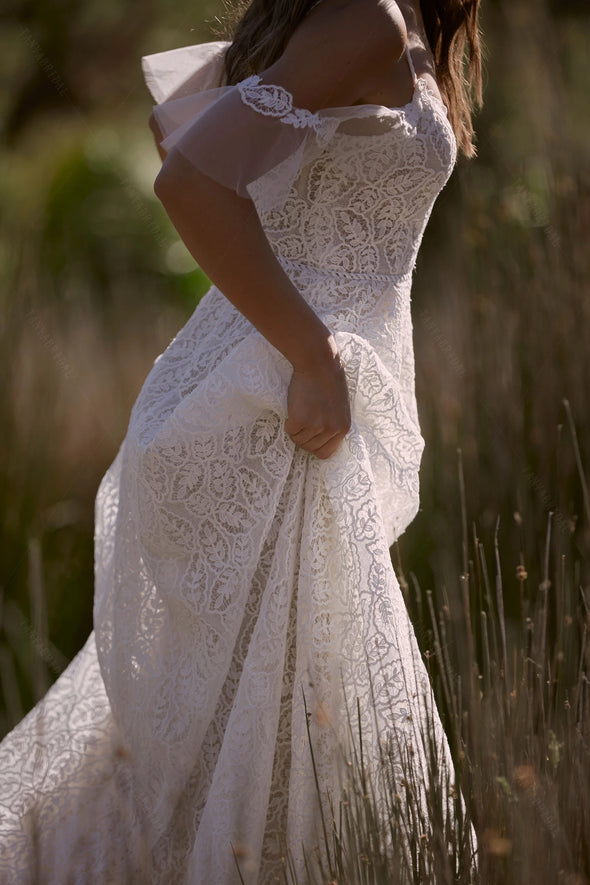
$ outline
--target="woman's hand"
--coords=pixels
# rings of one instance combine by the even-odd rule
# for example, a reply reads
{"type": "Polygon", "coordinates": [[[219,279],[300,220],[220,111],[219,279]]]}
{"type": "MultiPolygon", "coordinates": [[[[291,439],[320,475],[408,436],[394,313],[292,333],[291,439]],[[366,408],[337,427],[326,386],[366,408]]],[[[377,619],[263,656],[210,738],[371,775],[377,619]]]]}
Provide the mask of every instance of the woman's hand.
{"type": "Polygon", "coordinates": [[[301,369],[294,369],[288,391],[287,405],[288,415],[284,429],[296,445],[322,459],[327,459],[337,450],[351,425],[350,403],[345,373],[334,342],[332,358],[326,362],[301,369]]]}

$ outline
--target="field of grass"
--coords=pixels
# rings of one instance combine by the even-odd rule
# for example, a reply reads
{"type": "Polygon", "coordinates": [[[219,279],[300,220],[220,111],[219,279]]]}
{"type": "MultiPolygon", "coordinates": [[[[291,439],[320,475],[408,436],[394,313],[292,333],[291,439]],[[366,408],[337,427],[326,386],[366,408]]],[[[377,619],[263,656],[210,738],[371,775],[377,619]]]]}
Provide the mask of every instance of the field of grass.
{"type": "MultiPolygon", "coordinates": [[[[479,158],[459,165],[435,208],[418,262],[413,292],[418,404],[426,447],[421,474],[422,511],[392,552],[449,735],[480,848],[482,883],[581,883],[590,881],[590,832],[588,683],[590,608],[590,419],[587,399],[590,380],[590,119],[588,108],[590,10],[585,2],[488,1],[484,17],[487,58],[484,108],[477,121],[479,158]]],[[[159,163],[145,122],[151,105],[139,73],[139,55],[209,38],[217,7],[212,3],[159,4],[130,15],[113,0],[72,14],[70,28],[16,5],[0,36],[0,46],[13,90],[0,95],[4,126],[0,168],[0,374],[0,735],[9,730],[45,691],[86,639],[91,628],[93,509],[95,492],[125,433],[130,408],[153,361],[188,317],[208,284],[175,236],[151,189],[159,163]]],[[[366,862],[363,874],[334,868],[335,882],[395,882],[390,869],[366,862]]],[[[419,868],[412,881],[430,881],[419,868]]]]}

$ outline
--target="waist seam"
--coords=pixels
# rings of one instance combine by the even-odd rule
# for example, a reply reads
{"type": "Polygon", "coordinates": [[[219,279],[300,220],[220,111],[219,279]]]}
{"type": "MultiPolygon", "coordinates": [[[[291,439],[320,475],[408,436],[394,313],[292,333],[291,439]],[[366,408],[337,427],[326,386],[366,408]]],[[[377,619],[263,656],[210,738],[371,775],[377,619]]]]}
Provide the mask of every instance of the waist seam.
{"type": "Polygon", "coordinates": [[[279,255],[279,262],[285,269],[302,270],[321,277],[334,277],[353,280],[376,280],[386,282],[394,281],[401,282],[412,278],[413,269],[399,274],[390,273],[384,274],[370,271],[364,272],[353,272],[338,268],[320,268],[304,263],[282,258],[279,255]]]}

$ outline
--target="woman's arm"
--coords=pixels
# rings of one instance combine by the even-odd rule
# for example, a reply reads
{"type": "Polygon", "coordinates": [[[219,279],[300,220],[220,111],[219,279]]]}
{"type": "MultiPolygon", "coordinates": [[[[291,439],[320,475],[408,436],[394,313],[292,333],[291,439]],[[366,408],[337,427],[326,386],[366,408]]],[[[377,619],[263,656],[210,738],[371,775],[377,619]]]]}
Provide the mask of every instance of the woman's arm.
{"type": "MultiPolygon", "coordinates": [[[[272,251],[252,202],[237,195],[195,168],[177,147],[171,149],[155,182],[155,190],[187,248],[211,280],[232,303],[291,364],[294,370],[288,393],[288,416],[285,429],[296,444],[322,458],[329,457],[338,447],[350,427],[350,409],[345,376],[332,335],[287,276],[272,251]]],[[[281,59],[265,72],[262,81],[284,86],[294,96],[295,104],[313,110],[336,103],[352,105],[375,76],[376,65],[392,64],[392,54],[400,55],[404,46],[395,27],[384,38],[383,11],[376,0],[352,0],[337,18],[330,12],[298,30],[281,59]],[[366,11],[379,11],[373,18],[366,11]]],[[[219,149],[236,152],[248,151],[248,143],[223,143],[219,149]]],[[[203,135],[198,123],[190,137],[198,141],[203,135]]]]}
{"type": "Polygon", "coordinates": [[[232,303],[291,364],[294,370],[288,396],[288,419],[284,427],[295,443],[323,459],[332,454],[350,428],[350,411],[345,377],[331,333],[289,280],[272,251],[251,200],[245,199],[199,172],[174,148],[155,182],[155,191],[185,244],[201,268],[232,303]]]}

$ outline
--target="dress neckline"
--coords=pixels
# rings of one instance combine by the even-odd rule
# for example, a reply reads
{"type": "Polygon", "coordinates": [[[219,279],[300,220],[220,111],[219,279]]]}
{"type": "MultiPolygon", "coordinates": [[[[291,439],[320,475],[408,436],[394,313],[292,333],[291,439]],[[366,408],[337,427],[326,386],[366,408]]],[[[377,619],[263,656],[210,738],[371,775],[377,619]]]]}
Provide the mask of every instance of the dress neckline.
{"type": "Polygon", "coordinates": [[[387,111],[396,112],[404,112],[413,106],[416,102],[417,96],[419,92],[426,93],[441,109],[446,117],[448,117],[448,109],[444,101],[435,94],[428,84],[424,77],[417,77],[414,82],[412,97],[406,104],[397,106],[388,106],[376,103],[364,102],[349,106],[351,108],[375,108],[387,111]]]}
{"type": "MultiPolygon", "coordinates": [[[[331,114],[341,111],[361,110],[397,113],[404,114],[414,107],[419,93],[426,96],[440,108],[444,117],[450,128],[450,122],[448,118],[448,110],[444,102],[430,88],[425,78],[417,77],[414,83],[412,98],[406,104],[399,106],[388,106],[377,103],[362,102],[352,105],[344,105],[322,108],[315,112],[305,109],[300,109],[300,113],[305,114],[307,118],[316,118],[324,114],[331,114]]],[[[286,88],[276,84],[263,82],[261,74],[252,74],[236,85],[241,91],[253,86],[264,88],[270,91],[277,91],[286,96],[290,110],[295,105],[292,94],[286,88]]]]}
{"type": "Polygon", "coordinates": [[[409,48],[406,41],[404,52],[411,74],[413,83],[413,90],[411,99],[406,104],[395,106],[389,106],[368,102],[361,102],[349,107],[357,107],[380,108],[384,110],[403,112],[414,105],[418,93],[421,89],[440,106],[446,116],[448,117],[448,107],[440,97],[430,88],[426,79],[421,76],[417,76],[409,48]]]}

